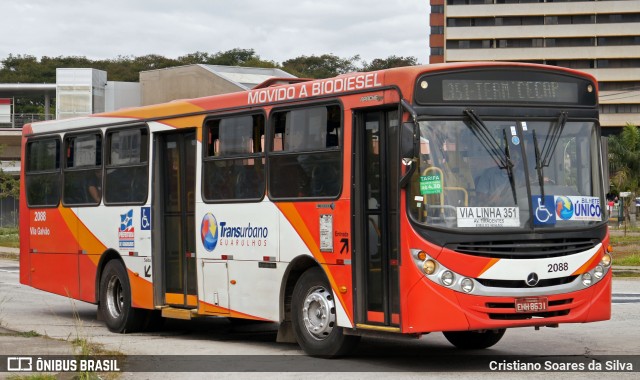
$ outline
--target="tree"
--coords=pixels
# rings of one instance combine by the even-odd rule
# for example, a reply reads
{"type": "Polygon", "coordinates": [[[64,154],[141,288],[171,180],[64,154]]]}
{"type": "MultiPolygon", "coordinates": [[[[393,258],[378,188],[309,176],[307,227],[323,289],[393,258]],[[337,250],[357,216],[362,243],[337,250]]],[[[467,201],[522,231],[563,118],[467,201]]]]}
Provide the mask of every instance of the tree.
{"type": "Polygon", "coordinates": [[[609,138],[609,153],[611,157],[610,164],[611,179],[615,189],[619,191],[631,191],[636,192],[640,184],[638,174],[640,171],[640,130],[633,124],[627,123],[620,134],[609,138]]]}
{"type": "MultiPolygon", "coordinates": [[[[5,173],[1,166],[0,168],[0,199],[4,199],[9,197],[13,197],[14,199],[18,199],[19,195],[19,179],[12,175],[5,173]]],[[[0,157],[4,146],[0,145],[0,157]]]]}
{"type": "Polygon", "coordinates": [[[216,53],[210,57],[210,59],[204,63],[210,64],[232,66],[246,66],[246,63],[253,60],[258,60],[261,58],[255,53],[254,49],[245,49],[235,48],[233,49],[216,53]]]}
{"type": "Polygon", "coordinates": [[[610,165],[611,180],[614,192],[632,192],[631,197],[625,200],[624,214],[625,220],[629,218],[631,204],[636,205],[634,200],[638,192],[640,185],[639,171],[640,169],[640,131],[637,126],[627,123],[619,135],[610,137],[608,141],[609,145],[610,165]]]}
{"type": "Polygon", "coordinates": [[[197,52],[188,54],[184,56],[178,57],[178,61],[183,65],[198,64],[204,64],[208,62],[211,58],[209,53],[197,51],[197,52]]]}
{"type": "Polygon", "coordinates": [[[302,56],[284,61],[281,67],[286,71],[301,78],[311,78],[318,79],[327,78],[359,70],[355,64],[361,59],[358,55],[348,58],[341,58],[331,54],[324,54],[320,56],[302,56]]]}
{"type": "Polygon", "coordinates": [[[417,58],[412,56],[406,57],[392,55],[384,59],[377,58],[369,63],[363,62],[363,71],[372,71],[405,66],[413,66],[417,65],[417,58]]]}

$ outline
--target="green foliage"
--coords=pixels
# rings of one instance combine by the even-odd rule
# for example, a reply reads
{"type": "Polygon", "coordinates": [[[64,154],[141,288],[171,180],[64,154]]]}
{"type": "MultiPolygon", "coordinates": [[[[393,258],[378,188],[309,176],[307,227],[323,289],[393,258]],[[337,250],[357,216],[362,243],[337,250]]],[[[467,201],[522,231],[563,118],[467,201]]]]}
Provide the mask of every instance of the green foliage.
{"type": "Polygon", "coordinates": [[[58,378],[54,375],[46,374],[35,374],[33,375],[26,376],[12,375],[7,377],[8,380],[55,380],[58,378]]]}
{"type": "Polygon", "coordinates": [[[284,61],[282,65],[283,70],[299,77],[319,79],[332,77],[354,71],[359,71],[355,64],[360,59],[358,55],[353,57],[344,59],[331,54],[325,54],[320,56],[302,56],[284,61]]]}
{"type": "Polygon", "coordinates": [[[617,265],[626,266],[640,266],[640,254],[632,254],[632,255],[621,258],[615,261],[616,266],[617,265]]]}
{"type": "Polygon", "coordinates": [[[17,199],[19,196],[19,180],[15,177],[11,175],[7,174],[0,168],[0,199],[9,198],[7,197],[12,197],[17,199]]]}
{"type": "Polygon", "coordinates": [[[19,248],[20,245],[19,240],[19,234],[17,228],[0,228],[0,246],[4,247],[8,247],[19,248]]]}
{"type": "Polygon", "coordinates": [[[615,190],[618,192],[623,191],[629,191],[637,193],[640,184],[638,174],[640,171],[640,130],[634,125],[627,123],[620,134],[609,138],[609,145],[611,180],[615,190]]]}
{"type": "Polygon", "coordinates": [[[417,57],[399,57],[392,55],[385,59],[374,59],[371,63],[367,64],[366,61],[363,66],[363,71],[372,71],[405,66],[412,66],[417,65],[417,57]]]}
{"type": "MultiPolygon", "coordinates": [[[[0,200],[8,197],[12,197],[17,199],[19,196],[19,179],[13,176],[6,173],[0,167],[0,200]]],[[[0,145],[0,154],[4,148],[4,145],[0,145]]]]}
{"type": "Polygon", "coordinates": [[[30,338],[33,337],[38,337],[43,336],[37,332],[33,330],[31,330],[27,332],[18,332],[16,335],[20,337],[30,338]]]}

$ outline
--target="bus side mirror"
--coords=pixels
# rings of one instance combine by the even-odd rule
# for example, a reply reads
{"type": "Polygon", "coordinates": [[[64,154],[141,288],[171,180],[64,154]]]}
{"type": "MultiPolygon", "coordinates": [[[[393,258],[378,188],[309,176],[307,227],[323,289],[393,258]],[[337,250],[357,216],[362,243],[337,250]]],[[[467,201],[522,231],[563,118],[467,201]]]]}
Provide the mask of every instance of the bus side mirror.
{"type": "Polygon", "coordinates": [[[404,163],[411,162],[415,158],[418,151],[417,149],[416,124],[412,122],[406,122],[402,124],[401,135],[401,157],[404,163]]]}

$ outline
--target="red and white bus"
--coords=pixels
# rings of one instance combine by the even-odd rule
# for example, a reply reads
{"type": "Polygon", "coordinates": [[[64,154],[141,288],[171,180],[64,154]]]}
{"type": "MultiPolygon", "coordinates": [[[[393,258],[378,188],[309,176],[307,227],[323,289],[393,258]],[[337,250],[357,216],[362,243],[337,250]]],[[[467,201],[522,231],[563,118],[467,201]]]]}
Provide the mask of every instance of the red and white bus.
{"type": "Polygon", "coordinates": [[[137,331],[167,318],[215,316],[280,322],[278,340],[296,342],[310,355],[331,356],[346,354],[363,335],[415,336],[440,330],[455,347],[486,348],[498,342],[507,328],[609,320],[611,300],[611,259],[605,211],[596,79],[574,70],[530,64],[475,63],[408,67],[291,83],[273,79],[250,91],[124,110],[75,119],[24,125],[21,201],[21,284],[96,304],[111,332],[137,331]]]}

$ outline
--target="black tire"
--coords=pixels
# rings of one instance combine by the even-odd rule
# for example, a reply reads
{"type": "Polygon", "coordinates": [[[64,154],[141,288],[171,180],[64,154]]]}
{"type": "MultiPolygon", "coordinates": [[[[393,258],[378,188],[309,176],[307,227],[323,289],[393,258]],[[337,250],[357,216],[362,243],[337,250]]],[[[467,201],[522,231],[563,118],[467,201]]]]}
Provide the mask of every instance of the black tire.
{"type": "Polygon", "coordinates": [[[133,308],[131,301],[131,290],[126,270],[123,265],[119,260],[111,260],[106,265],[101,276],[100,287],[100,299],[99,308],[102,316],[108,328],[111,332],[122,333],[128,333],[138,331],[144,321],[144,310],[133,308]]]}
{"type": "Polygon", "coordinates": [[[462,349],[484,349],[492,346],[499,342],[507,329],[496,329],[498,330],[466,331],[443,332],[443,334],[448,341],[456,347],[462,349]]]}
{"type": "Polygon", "coordinates": [[[314,267],[303,273],[294,287],[292,298],[292,323],[296,339],[301,348],[310,356],[325,357],[329,358],[346,355],[355,349],[360,338],[357,336],[345,335],[342,328],[337,326],[336,319],[336,312],[333,293],[324,273],[320,267],[314,267]]]}

